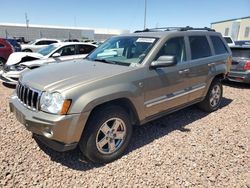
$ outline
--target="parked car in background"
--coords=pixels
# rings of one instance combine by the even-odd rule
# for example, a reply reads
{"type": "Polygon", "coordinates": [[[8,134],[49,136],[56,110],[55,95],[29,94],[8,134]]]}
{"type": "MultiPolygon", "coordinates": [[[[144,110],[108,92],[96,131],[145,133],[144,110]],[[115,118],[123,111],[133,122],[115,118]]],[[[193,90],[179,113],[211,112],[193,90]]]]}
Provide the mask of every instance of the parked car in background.
{"type": "Polygon", "coordinates": [[[45,47],[51,44],[61,42],[60,40],[54,39],[50,39],[42,38],[44,39],[39,39],[32,41],[27,44],[21,44],[22,51],[25,52],[36,52],[45,47]]]}
{"type": "Polygon", "coordinates": [[[96,48],[96,45],[86,43],[82,43],[68,42],[66,43],[58,43],[52,44],[42,49],[36,53],[34,52],[22,52],[12,53],[4,67],[0,77],[0,80],[4,83],[12,84],[16,84],[21,74],[28,71],[50,63],[61,62],[85,58],[92,50],[96,48]]]}
{"type": "Polygon", "coordinates": [[[7,41],[5,39],[1,39],[0,37],[0,71],[1,71],[11,53],[15,51],[14,47],[7,41]]]}
{"type": "Polygon", "coordinates": [[[223,37],[226,41],[229,46],[234,46],[235,44],[235,43],[231,36],[223,36],[223,37]]]}
{"type": "Polygon", "coordinates": [[[73,64],[69,62],[47,66],[23,74],[18,83],[15,92],[10,100],[10,108],[20,122],[39,139],[51,148],[60,151],[72,150],[78,146],[84,155],[90,160],[97,163],[108,163],[120,157],[128,146],[135,125],[141,125],[172,112],[197,103],[200,108],[208,112],[218,110],[222,101],[223,91],[221,81],[229,71],[231,63],[231,52],[228,46],[220,34],[208,28],[203,29],[187,27],[168,31],[147,30],[137,33],[113,37],[105,42],[84,59],[73,64]]]}
{"type": "Polygon", "coordinates": [[[244,46],[250,46],[250,40],[242,40],[238,41],[235,41],[235,45],[244,46]]]}
{"type": "Polygon", "coordinates": [[[230,47],[232,52],[233,59],[231,68],[227,78],[231,81],[239,82],[250,83],[250,46],[232,46],[234,47],[230,47]]]}
{"type": "Polygon", "coordinates": [[[15,51],[16,52],[20,52],[21,50],[21,46],[17,40],[13,39],[7,39],[9,38],[5,39],[6,40],[14,47],[15,51]]]}

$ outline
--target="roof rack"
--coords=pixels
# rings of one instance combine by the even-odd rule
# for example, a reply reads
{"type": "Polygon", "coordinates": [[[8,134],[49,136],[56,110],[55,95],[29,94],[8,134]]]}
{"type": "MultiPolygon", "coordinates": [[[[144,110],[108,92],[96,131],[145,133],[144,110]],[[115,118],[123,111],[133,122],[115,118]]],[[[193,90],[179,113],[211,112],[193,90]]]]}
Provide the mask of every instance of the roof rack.
{"type": "Polygon", "coordinates": [[[155,28],[147,29],[149,28],[142,30],[138,30],[133,33],[148,32],[152,32],[167,31],[174,31],[172,30],[181,31],[197,30],[199,31],[201,30],[204,31],[210,31],[215,32],[215,30],[207,27],[201,28],[195,28],[188,26],[184,27],[165,27],[155,28]]]}

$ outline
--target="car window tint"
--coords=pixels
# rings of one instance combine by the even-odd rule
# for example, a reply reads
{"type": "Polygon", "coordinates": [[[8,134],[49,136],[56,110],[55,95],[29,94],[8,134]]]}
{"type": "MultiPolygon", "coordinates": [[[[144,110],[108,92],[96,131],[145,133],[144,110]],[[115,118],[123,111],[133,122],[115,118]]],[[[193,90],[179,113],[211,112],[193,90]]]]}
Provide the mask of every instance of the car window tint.
{"type": "Polygon", "coordinates": [[[3,48],[4,46],[1,42],[0,44],[0,48],[3,48]]]}
{"type": "Polygon", "coordinates": [[[186,54],[184,38],[182,37],[176,37],[171,39],[166,42],[158,53],[155,59],[156,60],[161,56],[175,56],[177,60],[177,62],[182,62],[186,60],[186,54]]]}
{"type": "Polygon", "coordinates": [[[88,54],[89,53],[97,47],[90,45],[77,45],[78,47],[77,54],[88,54]]]}
{"type": "Polygon", "coordinates": [[[212,41],[215,52],[215,54],[221,54],[226,53],[228,52],[223,42],[220,37],[216,36],[210,36],[211,40],[212,41]]]}
{"type": "Polygon", "coordinates": [[[192,59],[197,59],[207,57],[211,55],[211,50],[208,42],[206,36],[190,36],[189,39],[191,51],[191,55],[192,59]]]}
{"type": "Polygon", "coordinates": [[[63,47],[55,52],[55,53],[59,53],[61,55],[59,56],[64,56],[75,55],[75,45],[71,45],[63,47]]]}
{"type": "Polygon", "coordinates": [[[249,58],[250,58],[250,46],[249,48],[247,47],[242,48],[238,47],[231,47],[232,55],[234,57],[249,58]]]}

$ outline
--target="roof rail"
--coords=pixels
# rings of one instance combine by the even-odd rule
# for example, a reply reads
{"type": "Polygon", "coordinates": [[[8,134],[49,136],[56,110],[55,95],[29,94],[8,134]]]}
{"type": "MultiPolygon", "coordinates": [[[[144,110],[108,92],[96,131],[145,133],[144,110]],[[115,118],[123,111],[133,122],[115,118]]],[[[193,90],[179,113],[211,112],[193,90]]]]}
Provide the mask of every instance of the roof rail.
{"type": "Polygon", "coordinates": [[[148,32],[152,32],[167,31],[171,31],[175,30],[180,31],[198,30],[206,31],[210,31],[215,32],[215,30],[207,27],[201,28],[195,28],[188,26],[184,27],[165,27],[155,28],[147,29],[149,28],[142,30],[138,30],[133,33],[148,32]]]}

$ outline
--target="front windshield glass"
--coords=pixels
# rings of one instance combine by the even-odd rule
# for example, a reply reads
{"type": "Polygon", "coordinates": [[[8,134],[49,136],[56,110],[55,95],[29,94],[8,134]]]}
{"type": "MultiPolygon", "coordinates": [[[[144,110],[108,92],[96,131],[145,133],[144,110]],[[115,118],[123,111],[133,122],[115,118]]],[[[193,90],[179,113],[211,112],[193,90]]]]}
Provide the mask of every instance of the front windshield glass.
{"type": "Polygon", "coordinates": [[[153,46],[157,40],[157,38],[140,37],[128,36],[122,36],[120,37],[114,37],[108,40],[91,53],[87,58],[87,59],[95,61],[98,61],[106,63],[119,64],[129,66],[133,64],[141,63],[147,54],[153,46]]]}
{"type": "Polygon", "coordinates": [[[32,45],[33,44],[37,41],[35,40],[31,40],[33,41],[28,42],[28,44],[32,45]]]}
{"type": "Polygon", "coordinates": [[[58,46],[59,45],[52,44],[50,45],[49,45],[46,47],[45,47],[38,51],[38,53],[42,54],[40,55],[46,56],[56,49],[58,46]]]}

